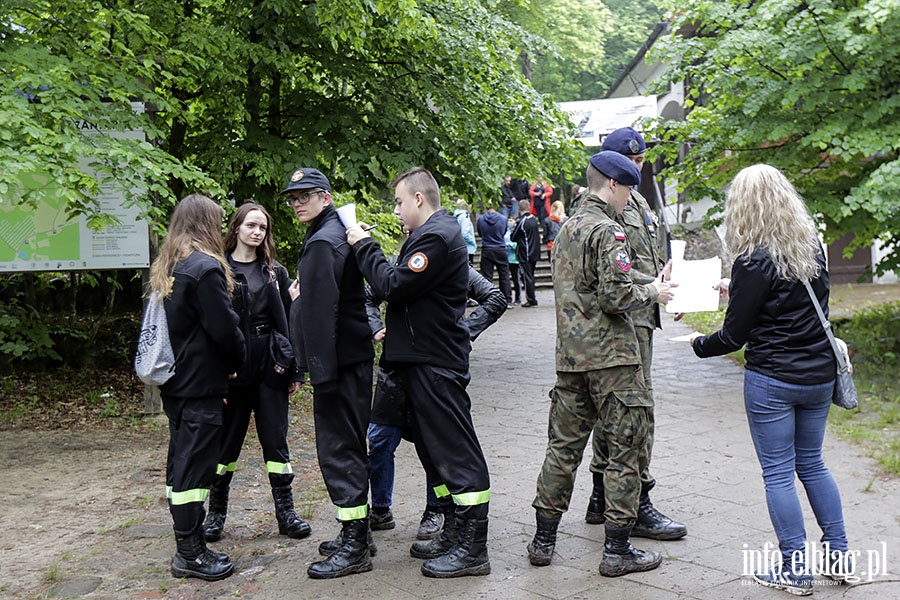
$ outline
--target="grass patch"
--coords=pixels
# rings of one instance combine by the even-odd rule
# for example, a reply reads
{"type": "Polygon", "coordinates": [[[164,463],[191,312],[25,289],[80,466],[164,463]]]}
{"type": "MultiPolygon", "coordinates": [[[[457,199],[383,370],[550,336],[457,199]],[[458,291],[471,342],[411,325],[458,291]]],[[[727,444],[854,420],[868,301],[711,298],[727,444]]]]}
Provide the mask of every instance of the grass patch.
{"type": "MultiPolygon", "coordinates": [[[[900,383],[895,376],[900,367],[900,303],[894,302],[861,309],[834,323],[836,334],[848,343],[854,368],[854,380],[859,394],[860,406],[855,410],[832,409],[829,415],[829,426],[835,434],[862,448],[867,455],[875,459],[885,473],[896,476],[900,474],[900,383]]],[[[718,330],[723,323],[725,310],[713,312],[685,314],[683,321],[701,333],[709,334],[718,330]]],[[[727,355],[739,365],[745,365],[743,350],[727,355]]]]}
{"type": "Polygon", "coordinates": [[[113,531],[122,530],[126,529],[140,522],[140,519],[137,517],[132,517],[121,523],[111,525],[107,527],[100,528],[98,531],[99,534],[104,534],[109,533],[113,531]]]}

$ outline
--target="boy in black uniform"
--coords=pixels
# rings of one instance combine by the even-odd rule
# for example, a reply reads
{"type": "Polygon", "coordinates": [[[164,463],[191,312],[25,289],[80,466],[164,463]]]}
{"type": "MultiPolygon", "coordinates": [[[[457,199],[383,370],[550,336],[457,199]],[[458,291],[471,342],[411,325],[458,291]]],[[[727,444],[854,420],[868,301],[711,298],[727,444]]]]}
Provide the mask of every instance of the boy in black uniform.
{"type": "Polygon", "coordinates": [[[398,255],[396,266],[390,265],[379,247],[364,230],[364,222],[347,229],[347,241],[352,245],[361,271],[377,296],[387,300],[386,321],[387,330],[382,357],[382,367],[393,369],[409,401],[415,447],[431,480],[445,482],[437,494],[452,497],[456,511],[447,518],[440,537],[412,545],[411,555],[428,559],[422,566],[423,575],[441,578],[489,574],[490,566],[486,545],[488,524],[489,478],[487,466],[472,423],[467,387],[468,383],[469,332],[463,322],[467,296],[468,268],[466,248],[456,220],[440,207],[440,190],[432,174],[423,168],[413,168],[394,179],[396,205],[394,211],[409,234],[398,255]]]}
{"type": "Polygon", "coordinates": [[[303,168],[293,172],[289,185],[282,193],[291,195],[288,200],[300,222],[309,224],[298,262],[298,279],[291,286],[290,330],[299,368],[308,372],[314,392],[314,414],[318,460],[330,498],[335,505],[342,528],[336,550],[324,560],[312,563],[308,569],[310,578],[325,579],[372,570],[368,541],[370,536],[368,514],[368,465],[366,435],[370,412],[374,352],[366,315],[363,280],[352,251],[346,242],[343,226],[332,203],[330,182],[319,170],[303,168]]]}

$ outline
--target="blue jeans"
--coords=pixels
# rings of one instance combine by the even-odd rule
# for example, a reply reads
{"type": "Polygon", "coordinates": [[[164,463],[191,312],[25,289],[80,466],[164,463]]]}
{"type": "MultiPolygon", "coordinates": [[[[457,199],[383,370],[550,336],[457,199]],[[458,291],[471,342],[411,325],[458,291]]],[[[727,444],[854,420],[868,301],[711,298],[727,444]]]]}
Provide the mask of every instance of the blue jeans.
{"type": "MultiPolygon", "coordinates": [[[[370,423],[368,429],[369,458],[370,468],[370,484],[373,507],[389,508],[392,504],[395,471],[394,460],[394,454],[402,439],[403,429],[400,427],[370,423]]],[[[432,507],[437,506],[438,502],[433,488],[435,484],[428,482],[426,477],[426,505],[432,507]]]]}
{"type": "Polygon", "coordinates": [[[830,549],[846,551],[848,547],[839,490],[821,455],[827,416],[831,403],[833,382],[809,385],[791,384],[746,369],[744,383],[744,400],[751,435],[764,479],[768,509],[786,568],[794,557],[796,565],[806,566],[804,551],[806,539],[802,510],[795,484],[795,473],[803,485],[818,524],[823,533],[821,541],[830,544],[830,549]],[[801,555],[792,555],[799,550],[801,555]]]}

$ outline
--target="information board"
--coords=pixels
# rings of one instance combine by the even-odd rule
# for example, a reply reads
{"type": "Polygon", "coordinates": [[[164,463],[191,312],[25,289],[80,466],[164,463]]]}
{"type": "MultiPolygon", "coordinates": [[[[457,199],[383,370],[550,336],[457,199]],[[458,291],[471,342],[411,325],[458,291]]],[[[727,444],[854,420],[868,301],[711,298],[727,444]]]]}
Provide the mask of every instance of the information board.
{"type": "MultiPolygon", "coordinates": [[[[116,217],[120,224],[95,231],[88,227],[86,217],[82,216],[73,217],[66,212],[66,203],[54,192],[59,185],[46,174],[36,173],[22,179],[22,191],[39,191],[42,198],[37,207],[19,204],[14,198],[0,198],[0,272],[149,268],[149,232],[147,220],[139,219],[140,207],[123,207],[125,198],[120,190],[102,189],[98,200],[101,212],[116,217]]],[[[108,135],[118,138],[144,140],[143,131],[103,132],[85,121],[79,126],[85,136],[108,135]]],[[[136,103],[135,109],[143,111],[143,107],[136,103]]],[[[81,167],[89,172],[86,163],[81,167]]]]}

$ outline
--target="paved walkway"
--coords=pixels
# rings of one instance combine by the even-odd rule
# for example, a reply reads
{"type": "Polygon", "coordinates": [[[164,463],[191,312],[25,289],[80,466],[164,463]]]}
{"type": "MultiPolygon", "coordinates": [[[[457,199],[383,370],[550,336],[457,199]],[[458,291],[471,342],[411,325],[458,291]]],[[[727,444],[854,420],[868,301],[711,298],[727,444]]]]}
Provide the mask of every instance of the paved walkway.
{"type": "MultiPolygon", "coordinates": [[[[631,598],[643,600],[788,598],[784,592],[763,588],[742,579],[746,549],[761,551],[766,543],[776,543],[767,514],[760,472],[752,447],[742,405],[742,370],[727,359],[696,359],[686,343],[667,340],[691,331],[665,316],[664,331],[656,333],[654,374],[657,431],[652,470],[659,484],[652,494],[656,507],[687,524],[689,535],[682,541],[669,542],[635,539],[636,546],[663,552],[664,564],[655,571],[611,579],[598,574],[604,534],[602,526],[587,525],[582,518],[590,491],[589,455],[580,466],[570,512],[564,515],[552,566],[539,568],[529,565],[525,548],[534,533],[533,495],[546,444],[549,392],[555,377],[553,357],[555,326],[551,292],[539,292],[540,307],[511,309],[476,342],[472,355],[470,392],[476,428],[492,472],[492,492],[489,548],[493,572],[488,576],[445,580],[427,579],[419,573],[420,562],[407,554],[424,504],[424,476],[410,444],[403,443],[398,451],[394,512],[398,525],[394,530],[374,533],[379,550],[373,572],[325,582],[308,580],[304,570],[315,557],[315,545],[337,532],[331,507],[323,508],[312,520],[312,542],[291,543],[278,561],[285,561],[268,577],[261,572],[253,599],[297,598],[486,599],[544,599],[631,598]]],[[[879,478],[873,461],[829,434],[826,440],[826,459],[841,487],[851,547],[863,551],[863,564],[870,550],[888,576],[878,575],[875,584],[832,587],[819,577],[818,598],[900,598],[900,481],[879,478]]],[[[808,534],[814,542],[820,533],[804,498],[808,534]]]]}

